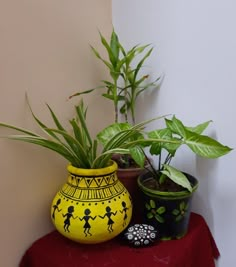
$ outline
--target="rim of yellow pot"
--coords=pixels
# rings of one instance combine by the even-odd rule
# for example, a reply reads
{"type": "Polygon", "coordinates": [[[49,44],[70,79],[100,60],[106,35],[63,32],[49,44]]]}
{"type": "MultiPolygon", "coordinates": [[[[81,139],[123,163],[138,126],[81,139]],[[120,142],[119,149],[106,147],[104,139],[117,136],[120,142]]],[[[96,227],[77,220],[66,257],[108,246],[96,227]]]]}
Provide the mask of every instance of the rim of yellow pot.
{"type": "Polygon", "coordinates": [[[103,168],[93,169],[87,169],[75,167],[71,164],[68,164],[67,168],[68,172],[77,175],[95,176],[97,176],[102,175],[114,172],[118,169],[118,166],[116,162],[112,160],[111,159],[111,164],[108,166],[103,168]]]}

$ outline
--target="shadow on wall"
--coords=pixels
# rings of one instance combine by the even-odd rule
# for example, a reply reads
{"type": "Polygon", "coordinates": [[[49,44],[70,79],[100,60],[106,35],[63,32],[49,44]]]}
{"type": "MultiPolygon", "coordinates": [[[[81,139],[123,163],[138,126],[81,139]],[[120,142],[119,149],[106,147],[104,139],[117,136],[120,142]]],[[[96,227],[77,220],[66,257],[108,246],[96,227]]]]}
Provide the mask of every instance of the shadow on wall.
{"type": "Polygon", "coordinates": [[[160,113],[159,103],[160,99],[160,92],[164,79],[164,74],[163,76],[159,76],[161,77],[159,82],[155,87],[148,91],[147,91],[143,94],[141,94],[137,100],[136,113],[136,122],[138,122],[150,119],[150,118],[165,115],[160,113]]]}
{"type": "MultiPolygon", "coordinates": [[[[217,172],[217,159],[206,159],[198,157],[197,156],[196,163],[196,178],[198,179],[199,183],[199,187],[194,196],[193,203],[193,211],[194,211],[202,215],[206,221],[214,237],[214,228],[213,209],[215,208],[212,204],[212,200],[214,197],[217,180],[216,174],[217,172]]],[[[215,260],[215,266],[218,267],[220,266],[219,260],[215,260]]]]}
{"type": "Polygon", "coordinates": [[[199,187],[194,196],[193,206],[193,210],[198,213],[202,215],[205,218],[210,229],[214,232],[214,228],[213,211],[214,207],[212,205],[212,201],[215,190],[215,187],[217,182],[216,178],[217,168],[217,159],[208,159],[197,157],[196,160],[196,178],[198,179],[199,183],[199,187]]]}

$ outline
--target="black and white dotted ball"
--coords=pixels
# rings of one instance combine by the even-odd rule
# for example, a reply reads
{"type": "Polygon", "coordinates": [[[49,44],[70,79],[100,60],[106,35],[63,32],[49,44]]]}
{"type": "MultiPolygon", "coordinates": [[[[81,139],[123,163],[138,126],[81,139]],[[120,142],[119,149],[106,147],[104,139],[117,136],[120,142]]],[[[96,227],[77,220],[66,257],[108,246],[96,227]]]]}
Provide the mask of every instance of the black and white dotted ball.
{"type": "Polygon", "coordinates": [[[130,244],[131,244],[136,247],[145,246],[147,246],[153,243],[157,238],[157,232],[155,228],[153,226],[145,224],[136,224],[129,227],[124,234],[125,238],[128,242],[130,244]]]}

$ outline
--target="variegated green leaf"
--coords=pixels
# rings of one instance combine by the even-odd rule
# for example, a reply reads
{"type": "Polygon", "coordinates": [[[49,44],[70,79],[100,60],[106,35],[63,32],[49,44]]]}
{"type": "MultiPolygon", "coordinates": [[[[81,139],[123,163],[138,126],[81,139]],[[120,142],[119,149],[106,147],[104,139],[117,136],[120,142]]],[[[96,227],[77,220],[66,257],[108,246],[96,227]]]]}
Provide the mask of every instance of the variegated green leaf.
{"type": "Polygon", "coordinates": [[[183,138],[186,136],[185,129],[185,128],[182,122],[174,116],[173,116],[172,120],[166,119],[165,119],[167,127],[174,133],[177,134],[183,138]]]}
{"type": "Polygon", "coordinates": [[[205,122],[198,125],[194,127],[186,127],[187,130],[194,132],[198,134],[202,134],[202,133],[209,125],[212,121],[211,120],[206,122],[205,122]]]}
{"type": "Polygon", "coordinates": [[[143,150],[140,146],[134,146],[136,147],[132,147],[129,149],[131,156],[136,163],[142,168],[144,168],[145,160],[146,157],[143,150]]]}
{"type": "Polygon", "coordinates": [[[174,182],[177,184],[178,184],[187,189],[191,192],[192,192],[192,187],[189,181],[185,175],[180,171],[173,167],[165,164],[164,166],[164,170],[162,171],[161,172],[167,176],[174,182]]]}
{"type": "Polygon", "coordinates": [[[150,150],[149,151],[151,155],[160,155],[162,151],[162,147],[161,143],[155,143],[150,146],[150,150]]]}
{"type": "Polygon", "coordinates": [[[201,135],[188,131],[186,131],[186,137],[184,140],[185,143],[193,152],[202,157],[209,158],[216,158],[224,155],[230,152],[232,149],[227,146],[222,145],[222,144],[215,140],[207,136],[201,135]]]}
{"type": "Polygon", "coordinates": [[[105,146],[109,140],[115,136],[118,133],[122,131],[130,129],[132,127],[127,123],[116,123],[111,125],[110,125],[102,130],[102,131],[97,134],[97,137],[100,142],[105,146]]]}

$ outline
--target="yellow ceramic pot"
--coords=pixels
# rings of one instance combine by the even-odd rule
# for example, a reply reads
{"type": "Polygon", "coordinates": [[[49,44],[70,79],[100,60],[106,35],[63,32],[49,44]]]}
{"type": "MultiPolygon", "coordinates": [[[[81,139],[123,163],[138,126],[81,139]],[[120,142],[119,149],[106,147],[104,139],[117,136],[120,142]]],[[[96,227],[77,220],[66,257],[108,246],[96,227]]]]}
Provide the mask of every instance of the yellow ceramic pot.
{"type": "Polygon", "coordinates": [[[58,231],[66,237],[77,242],[91,244],[103,242],[112,239],[123,231],[128,225],[131,219],[132,213],[132,207],[130,194],[124,186],[118,179],[116,174],[117,168],[117,164],[112,161],[111,165],[107,167],[99,169],[82,169],[74,167],[70,164],[68,167],[69,176],[67,182],[63,185],[62,189],[58,192],[53,200],[51,210],[51,215],[52,221],[58,231]]]}

